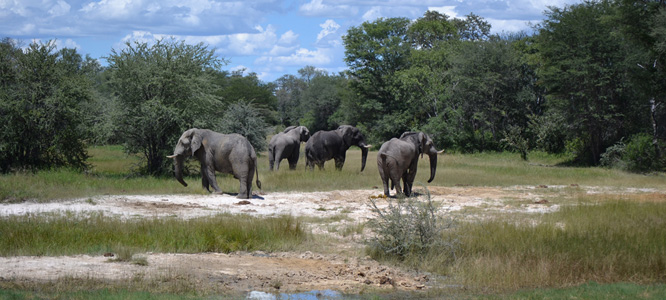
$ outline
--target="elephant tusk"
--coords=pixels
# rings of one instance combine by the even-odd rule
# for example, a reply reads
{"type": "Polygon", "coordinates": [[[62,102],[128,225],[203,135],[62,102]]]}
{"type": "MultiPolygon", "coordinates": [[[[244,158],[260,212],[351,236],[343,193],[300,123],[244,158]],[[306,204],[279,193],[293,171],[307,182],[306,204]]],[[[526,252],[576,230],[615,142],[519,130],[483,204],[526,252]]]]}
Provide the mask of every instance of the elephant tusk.
{"type": "Polygon", "coordinates": [[[438,151],[437,154],[441,154],[444,153],[445,150],[440,150],[442,151],[438,151]]]}
{"type": "Polygon", "coordinates": [[[170,158],[174,158],[178,155],[174,154],[173,155],[167,156],[165,157],[170,158]]]}
{"type": "Polygon", "coordinates": [[[371,145],[364,145],[366,146],[362,146],[368,149],[369,149],[373,146],[371,145]]]}

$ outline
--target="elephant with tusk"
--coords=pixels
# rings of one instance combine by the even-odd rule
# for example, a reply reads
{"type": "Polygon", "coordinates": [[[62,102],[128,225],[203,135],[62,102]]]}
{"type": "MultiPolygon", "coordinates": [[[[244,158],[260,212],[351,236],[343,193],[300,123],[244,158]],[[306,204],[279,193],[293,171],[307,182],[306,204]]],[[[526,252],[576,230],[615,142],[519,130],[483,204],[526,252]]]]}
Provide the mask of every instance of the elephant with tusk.
{"type": "Polygon", "coordinates": [[[258,178],[257,157],[254,148],[246,138],[238,134],[222,134],[206,129],[191,128],[183,133],[176,144],[173,155],[166,157],[174,159],[175,169],[175,178],[183,185],[187,187],[187,183],[183,180],[183,169],[184,159],[191,156],[195,157],[201,163],[202,187],[210,192],[211,185],[215,193],[222,193],[216,182],[215,171],[232,174],[240,183],[240,188],[237,198],[248,199],[252,197],[252,183],[255,172],[257,176],[256,182],[257,186],[261,190],[261,183],[258,178]]]}
{"type": "Polygon", "coordinates": [[[394,138],[382,145],[377,156],[377,161],[379,173],[383,183],[385,196],[390,196],[389,187],[389,179],[391,182],[391,189],[396,188],[396,193],[408,196],[412,195],[412,186],[416,176],[419,156],[423,157],[424,152],[429,156],[430,164],[430,176],[428,183],[432,182],[435,176],[437,164],[437,155],[445,151],[437,151],[432,140],[424,132],[405,132],[398,138],[394,138]],[[403,180],[404,188],[401,192],[400,180],[403,180]]]}
{"type": "Polygon", "coordinates": [[[362,164],[361,171],[364,170],[368,154],[368,150],[373,145],[367,145],[364,137],[358,128],[348,125],[341,125],[336,130],[328,131],[319,131],[312,135],[306,144],[305,150],[306,160],[306,169],[313,169],[316,164],[320,170],[324,168],[324,163],[331,159],[335,159],[335,166],[337,170],[341,170],[344,164],[346,156],[346,151],[352,146],[358,146],[362,151],[362,164]]]}

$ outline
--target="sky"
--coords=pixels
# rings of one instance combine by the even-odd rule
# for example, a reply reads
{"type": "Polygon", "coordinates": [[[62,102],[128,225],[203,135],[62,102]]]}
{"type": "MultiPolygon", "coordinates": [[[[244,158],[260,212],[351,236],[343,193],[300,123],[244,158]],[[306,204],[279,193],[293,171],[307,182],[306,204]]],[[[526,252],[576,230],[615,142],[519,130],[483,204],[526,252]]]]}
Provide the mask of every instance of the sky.
{"type": "Polygon", "coordinates": [[[345,71],[343,37],[349,28],[378,18],[403,17],[413,20],[418,19],[428,10],[438,11],[451,17],[462,18],[471,13],[481,16],[491,24],[493,33],[530,31],[530,25],[542,21],[548,6],[562,7],[566,5],[580,3],[580,0],[326,0],[295,0],[291,1],[259,0],[232,1],[208,0],[0,0],[0,38],[8,37],[22,41],[25,46],[33,41],[47,42],[54,39],[58,48],[76,48],[78,53],[98,59],[102,65],[108,65],[104,57],[110,55],[112,48],[118,52],[125,47],[126,42],[139,41],[150,43],[157,39],[173,37],[191,44],[204,43],[218,55],[230,62],[222,70],[253,72],[264,82],[271,82],[287,74],[298,75],[297,71],[305,66],[313,66],[331,73],[345,71]]]}

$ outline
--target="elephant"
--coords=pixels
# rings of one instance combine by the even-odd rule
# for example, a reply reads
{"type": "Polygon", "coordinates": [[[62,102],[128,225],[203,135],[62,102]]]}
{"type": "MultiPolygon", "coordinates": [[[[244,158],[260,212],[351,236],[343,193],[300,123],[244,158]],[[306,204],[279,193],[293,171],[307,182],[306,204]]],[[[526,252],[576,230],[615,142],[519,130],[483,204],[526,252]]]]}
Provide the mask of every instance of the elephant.
{"type": "Polygon", "coordinates": [[[292,171],[295,169],[299,158],[300,146],[300,142],[306,142],[309,140],[310,136],[309,130],[304,126],[290,126],[283,131],[273,136],[269,143],[269,170],[273,172],[274,164],[276,172],[279,169],[280,161],[286,158],[289,163],[289,167],[292,171]]]}
{"type": "Polygon", "coordinates": [[[254,148],[246,138],[238,134],[222,134],[206,129],[191,128],[183,133],[176,144],[173,155],[166,157],[174,159],[175,171],[175,178],[184,186],[188,186],[182,177],[184,159],[189,156],[194,156],[200,162],[203,188],[210,192],[209,185],[213,188],[215,193],[222,194],[215,177],[215,171],[232,174],[240,183],[240,189],[237,198],[248,199],[252,197],[252,182],[255,172],[257,176],[256,183],[258,189],[262,189],[257,167],[257,157],[254,148]]]}
{"type": "Polygon", "coordinates": [[[348,125],[341,125],[336,130],[328,131],[316,131],[307,142],[305,147],[306,163],[306,169],[313,170],[316,164],[321,171],[324,167],[324,163],[331,159],[335,159],[335,166],[337,170],[341,170],[344,164],[346,156],[346,151],[352,146],[358,146],[362,151],[362,163],[361,172],[364,170],[368,154],[368,150],[373,145],[367,145],[364,137],[358,128],[348,125]]]}
{"type": "Polygon", "coordinates": [[[390,196],[388,181],[391,180],[391,189],[395,188],[398,195],[403,194],[407,196],[411,196],[413,183],[415,179],[417,171],[419,154],[422,158],[424,153],[429,156],[430,164],[430,176],[428,183],[432,182],[435,176],[437,164],[437,155],[444,152],[443,150],[438,152],[435,147],[431,139],[424,132],[405,132],[398,138],[394,138],[382,145],[378,153],[377,158],[378,170],[383,183],[384,195],[390,196]],[[401,178],[404,184],[404,188],[401,192],[400,182],[401,178]]]}

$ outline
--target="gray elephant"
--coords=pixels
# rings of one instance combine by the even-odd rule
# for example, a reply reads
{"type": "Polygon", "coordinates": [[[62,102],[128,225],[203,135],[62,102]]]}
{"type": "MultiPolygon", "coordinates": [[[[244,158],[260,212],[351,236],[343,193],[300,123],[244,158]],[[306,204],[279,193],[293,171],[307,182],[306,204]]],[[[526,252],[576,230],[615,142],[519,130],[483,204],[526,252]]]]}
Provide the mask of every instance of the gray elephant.
{"type": "Polygon", "coordinates": [[[286,158],[289,163],[289,167],[292,171],[295,169],[299,158],[300,146],[300,142],[306,142],[309,140],[310,136],[309,130],[304,126],[290,126],[283,131],[273,136],[270,141],[268,150],[269,152],[269,170],[272,171],[275,165],[275,170],[279,170],[280,161],[286,158]]]}
{"type": "Polygon", "coordinates": [[[175,169],[175,177],[182,185],[188,186],[182,178],[184,158],[194,155],[201,164],[202,186],[210,192],[209,186],[213,187],[215,193],[222,193],[215,178],[215,171],[231,174],[240,181],[240,189],[237,198],[247,199],[252,197],[252,182],[255,172],[257,176],[256,185],[261,190],[261,183],[258,178],[257,157],[254,148],[246,138],[238,134],[223,134],[205,129],[192,128],[183,133],[176,144],[173,155],[167,157],[174,159],[175,169]]]}
{"type": "Polygon", "coordinates": [[[319,131],[312,135],[306,144],[305,150],[306,160],[306,169],[314,170],[314,165],[318,166],[321,171],[324,167],[324,163],[331,159],[335,159],[335,166],[337,170],[341,170],[344,164],[346,156],[346,151],[352,146],[358,146],[362,151],[362,166],[361,171],[364,171],[368,153],[368,149],[373,145],[367,145],[364,137],[358,128],[348,125],[341,125],[336,130],[328,131],[319,131]]]}
{"type": "Polygon", "coordinates": [[[391,180],[391,190],[395,186],[397,194],[403,194],[409,197],[412,193],[412,187],[416,176],[419,156],[423,157],[424,152],[429,156],[430,164],[430,176],[428,184],[434,179],[437,165],[437,155],[443,152],[443,150],[438,152],[435,147],[431,139],[424,132],[405,132],[398,138],[394,138],[382,145],[377,156],[377,161],[379,173],[383,183],[385,196],[390,196],[389,187],[389,180],[391,180]],[[404,188],[401,192],[400,179],[404,184],[404,188]]]}

